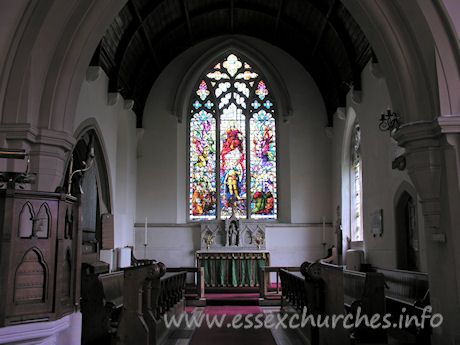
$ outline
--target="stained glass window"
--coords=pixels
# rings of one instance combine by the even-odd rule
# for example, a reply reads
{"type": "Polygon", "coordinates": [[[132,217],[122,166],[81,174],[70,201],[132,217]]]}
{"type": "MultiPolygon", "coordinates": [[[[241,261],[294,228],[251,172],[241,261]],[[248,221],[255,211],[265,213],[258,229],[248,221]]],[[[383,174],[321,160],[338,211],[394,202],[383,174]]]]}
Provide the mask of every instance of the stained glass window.
{"type": "Polygon", "coordinates": [[[202,110],[200,112],[194,113],[190,121],[190,219],[213,219],[216,215],[216,176],[215,172],[216,164],[216,147],[215,143],[216,127],[216,121],[212,114],[202,110]]]}
{"type": "Polygon", "coordinates": [[[351,237],[352,241],[363,241],[362,216],[362,167],[361,152],[360,148],[361,144],[361,133],[359,123],[355,123],[352,133],[351,148],[351,169],[350,174],[351,182],[350,180],[351,190],[351,237]]]}
{"type": "Polygon", "coordinates": [[[248,62],[234,54],[228,54],[210,68],[198,83],[190,102],[190,208],[189,215],[191,220],[208,219],[224,219],[234,214],[237,218],[277,219],[276,120],[276,103],[269,90],[267,82],[248,62]]]}

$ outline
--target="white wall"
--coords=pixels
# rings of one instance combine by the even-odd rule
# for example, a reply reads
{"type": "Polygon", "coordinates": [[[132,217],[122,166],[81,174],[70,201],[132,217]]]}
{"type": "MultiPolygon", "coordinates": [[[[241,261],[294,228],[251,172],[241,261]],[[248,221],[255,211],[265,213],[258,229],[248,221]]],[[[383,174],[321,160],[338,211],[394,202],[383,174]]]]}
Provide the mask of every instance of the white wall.
{"type": "MultiPolygon", "coordinates": [[[[352,92],[348,93],[345,113],[348,117],[353,110],[356,114],[356,118],[361,126],[361,142],[363,210],[364,247],[367,262],[375,266],[392,268],[396,268],[396,242],[394,208],[394,198],[400,185],[404,181],[413,185],[406,171],[392,170],[392,160],[397,157],[399,151],[396,144],[388,131],[382,132],[378,127],[380,116],[389,107],[394,110],[391,103],[385,79],[380,77],[377,65],[369,63],[362,72],[362,86],[361,101],[352,100],[352,92]],[[371,233],[371,213],[379,209],[383,209],[383,237],[374,237],[371,233]]],[[[346,120],[341,120],[336,115],[334,119],[333,156],[333,210],[339,204],[342,209],[342,224],[345,244],[345,236],[350,236],[349,204],[343,200],[349,200],[348,189],[348,176],[344,176],[343,150],[349,150],[349,141],[344,147],[344,137],[346,130],[346,120]],[[340,194],[344,192],[345,198],[340,194]]],[[[425,253],[423,220],[421,207],[418,203],[418,223],[420,246],[421,271],[426,271],[426,257],[425,253]]]]}
{"type": "Polygon", "coordinates": [[[119,94],[108,94],[108,77],[99,67],[89,67],[87,80],[83,82],[77,106],[74,127],[74,131],[78,131],[87,125],[96,126],[102,137],[100,138],[105,154],[109,178],[111,202],[112,207],[109,211],[114,214],[114,229],[115,247],[119,248],[133,244],[133,228],[136,206],[136,172],[137,168],[136,155],[136,116],[130,108],[130,102],[126,102],[119,94]]]}
{"type": "MultiPolygon", "coordinates": [[[[264,55],[277,70],[283,79],[292,104],[293,111],[288,123],[278,120],[278,152],[279,226],[267,227],[267,247],[272,253],[272,264],[299,265],[306,260],[315,260],[324,256],[320,224],[324,215],[327,222],[332,222],[331,203],[331,141],[326,135],[324,129],[327,123],[326,111],[320,94],[311,77],[297,61],[279,49],[262,41],[242,36],[240,40],[264,55]]],[[[217,41],[209,40],[188,50],[171,62],[155,82],[146,103],[143,118],[144,135],[139,144],[136,221],[138,225],[136,237],[136,255],[143,257],[143,225],[146,216],[149,222],[147,257],[157,259],[174,266],[193,263],[193,252],[200,248],[198,226],[181,225],[187,222],[188,203],[187,122],[179,123],[177,117],[173,116],[171,102],[187,69],[203,54],[211,49],[217,41]]],[[[187,99],[194,90],[190,89],[183,97],[187,99]]]]}

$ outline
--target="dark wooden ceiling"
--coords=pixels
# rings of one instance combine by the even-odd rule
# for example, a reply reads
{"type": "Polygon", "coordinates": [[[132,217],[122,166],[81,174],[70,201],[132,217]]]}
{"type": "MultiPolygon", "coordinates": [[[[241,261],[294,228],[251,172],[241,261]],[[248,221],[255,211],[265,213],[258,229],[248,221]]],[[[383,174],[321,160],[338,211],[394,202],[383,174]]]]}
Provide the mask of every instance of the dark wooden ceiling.
{"type": "Polygon", "coordinates": [[[145,102],[151,88],[156,79],[169,62],[185,50],[199,42],[219,35],[240,34],[256,37],[279,47],[298,60],[313,77],[324,99],[327,109],[329,125],[332,125],[332,117],[337,107],[345,105],[345,97],[351,85],[357,90],[361,88],[360,73],[373,54],[371,46],[360,28],[343,5],[340,0],[129,0],[107,30],[94,54],[91,65],[100,65],[110,78],[109,92],[119,91],[124,97],[134,100],[134,110],[137,115],[137,126],[142,128],[142,118],[145,102]]]}

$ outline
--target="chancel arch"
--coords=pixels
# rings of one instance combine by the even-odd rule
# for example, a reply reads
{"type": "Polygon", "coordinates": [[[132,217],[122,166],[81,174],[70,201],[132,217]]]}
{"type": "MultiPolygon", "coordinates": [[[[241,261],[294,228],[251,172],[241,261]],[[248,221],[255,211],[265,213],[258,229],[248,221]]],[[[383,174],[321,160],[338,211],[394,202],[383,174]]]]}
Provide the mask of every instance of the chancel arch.
{"type": "MultiPolygon", "coordinates": [[[[318,97],[328,108],[328,115],[342,104],[353,80],[355,90],[366,87],[353,79],[332,78],[334,83],[328,82],[328,76],[340,74],[333,69],[348,64],[340,52],[347,50],[353,54],[352,32],[331,51],[322,47],[335,47],[328,38],[330,32],[342,33],[348,27],[363,32],[372,46],[372,56],[388,86],[394,110],[401,113],[404,123],[395,139],[406,148],[407,169],[417,193],[408,192],[413,201],[416,194],[421,204],[419,213],[426,232],[426,250],[427,270],[430,275],[430,296],[434,312],[441,312],[447,317],[444,325],[432,333],[436,344],[443,344],[458,338],[458,309],[460,278],[458,271],[460,260],[458,225],[458,174],[450,160],[459,162],[459,155],[453,157],[445,140],[457,135],[460,104],[457,97],[459,88],[458,19],[453,14],[458,12],[457,0],[421,1],[369,1],[361,0],[236,2],[230,6],[224,2],[192,2],[197,6],[211,4],[211,11],[198,7],[188,12],[190,2],[122,0],[51,1],[12,1],[0,5],[2,22],[0,64],[2,72],[0,87],[0,139],[4,147],[25,149],[31,153],[31,170],[37,174],[37,182],[31,189],[46,192],[54,191],[65,173],[65,158],[74,146],[76,138],[72,136],[76,106],[88,64],[99,67],[102,59],[112,62],[110,52],[128,57],[125,64],[106,69],[108,80],[112,69],[127,71],[123,78],[132,81],[123,91],[123,84],[110,80],[112,94],[119,92],[125,98],[134,95],[138,129],[144,128],[143,102],[157,76],[182,52],[215,37],[220,49],[226,49],[221,35],[251,35],[296,56],[307,72],[317,72],[315,82],[327,91],[318,97]],[[125,26],[117,32],[132,31],[131,39],[140,38],[140,43],[131,51],[115,40],[101,39],[112,21],[125,26]],[[310,7],[320,14],[316,22],[325,24],[316,26],[303,13],[287,6],[310,7]],[[342,17],[344,4],[353,25],[342,27],[334,26],[342,17]],[[226,18],[213,27],[213,21],[198,20],[204,12],[216,18],[221,12],[226,18]],[[119,20],[117,13],[126,3],[125,12],[130,23],[119,20]],[[320,62],[336,59],[337,64],[308,64],[314,56],[320,62]],[[169,16],[151,14],[158,8],[168,11],[169,16]],[[165,31],[155,17],[169,22],[165,31]],[[163,33],[149,39],[148,31],[163,33]],[[338,98],[327,97],[329,87],[338,98]],[[108,42],[112,49],[104,49],[102,42],[108,42]],[[315,71],[315,66],[323,66],[322,70],[315,71]],[[307,49],[311,41],[312,53],[307,49]]],[[[167,259],[184,252],[184,244],[194,231],[190,231],[186,216],[186,186],[185,169],[178,169],[185,159],[172,156],[168,161],[151,160],[155,168],[148,183],[139,184],[134,201],[149,186],[177,177],[178,184],[165,191],[159,188],[152,193],[158,201],[138,202],[138,209],[146,205],[133,219],[129,213],[126,223],[141,222],[147,215],[157,223],[155,259],[167,259]],[[175,244],[182,237],[177,250],[163,249],[172,236],[175,244]],[[161,222],[169,223],[167,230],[162,229],[161,222]]],[[[344,170],[324,179],[328,185],[343,183],[341,192],[344,230],[350,231],[350,142],[342,146],[349,158],[342,160],[344,170]]],[[[380,245],[379,259],[383,262],[388,255],[394,255],[396,247],[388,245],[388,231],[383,238],[366,236],[371,244],[367,249],[375,251],[374,244],[380,245]]],[[[404,191],[398,200],[393,201],[393,195],[376,195],[371,208],[391,209],[400,201],[407,205],[410,199],[404,191]]],[[[303,193],[299,198],[284,198],[286,209],[311,210],[315,205],[308,204],[308,193],[303,193]]],[[[284,249],[295,251],[294,235],[308,233],[279,228],[270,230],[271,234],[283,231],[284,249]]],[[[215,57],[221,53],[211,49],[196,59],[196,65],[181,66],[183,71],[201,71],[200,59],[215,57]]],[[[388,164],[380,170],[386,174],[380,181],[394,182],[393,177],[402,178],[401,172],[391,172],[388,164]]],[[[127,194],[117,197],[120,189],[112,186],[117,191],[103,203],[118,207],[127,194]]],[[[247,55],[262,69],[273,91],[278,85],[253,54],[247,55]]],[[[364,120],[379,114],[380,109],[359,113],[365,134],[369,128],[364,120]]],[[[99,204],[104,198],[97,176],[88,174],[87,185],[97,185],[99,204]]],[[[173,112],[183,120],[188,112],[189,103],[175,106],[173,112]]],[[[127,226],[118,245],[121,249],[131,241],[131,227],[127,226]]],[[[284,97],[278,97],[278,112],[284,120],[289,112],[282,104],[284,97]]],[[[120,161],[112,151],[107,166],[115,167],[120,161]]],[[[309,219],[298,216],[287,218],[309,226],[309,219]]],[[[297,168],[298,155],[294,155],[286,166],[297,168]]],[[[171,144],[171,151],[184,153],[185,143],[178,148],[171,144]]],[[[374,157],[364,156],[366,165],[379,161],[374,157]]],[[[125,214],[107,206],[107,210],[122,218],[125,214]]],[[[159,127],[159,132],[165,132],[166,126],[173,125],[166,120],[159,127]]],[[[105,90],[96,97],[106,103],[105,90]]],[[[319,210],[312,221],[318,222],[323,213],[319,210]]],[[[195,83],[198,78],[188,78],[184,85],[188,83],[195,83]]],[[[172,97],[166,97],[169,106],[176,101],[172,97]]],[[[382,139],[380,147],[390,151],[382,139]]],[[[190,239],[188,250],[197,244],[190,239]]],[[[306,237],[296,243],[305,243],[311,239],[306,237]]],[[[339,144],[334,143],[333,149],[340,152],[339,144]]],[[[288,189],[294,193],[296,188],[294,183],[288,189]]],[[[293,125],[293,137],[299,134],[293,125]]],[[[371,181],[373,176],[368,174],[365,181],[371,181]]],[[[181,132],[173,129],[171,137],[181,132]]],[[[286,179],[298,177],[294,172],[286,179]]],[[[188,93],[178,92],[178,98],[188,93]]],[[[327,207],[335,210],[336,203],[327,207]]],[[[192,74],[183,73],[185,79],[192,74]]],[[[324,195],[331,195],[326,188],[324,195]]]]}

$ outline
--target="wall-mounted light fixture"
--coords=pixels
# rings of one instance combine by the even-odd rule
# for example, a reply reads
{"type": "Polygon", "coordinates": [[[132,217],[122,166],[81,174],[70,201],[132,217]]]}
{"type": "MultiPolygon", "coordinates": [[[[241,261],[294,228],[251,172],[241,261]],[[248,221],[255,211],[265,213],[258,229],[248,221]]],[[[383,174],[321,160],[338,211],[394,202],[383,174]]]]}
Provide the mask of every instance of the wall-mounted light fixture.
{"type": "Polygon", "coordinates": [[[382,112],[379,124],[379,129],[382,131],[387,131],[387,130],[391,132],[396,129],[396,130],[399,128],[401,119],[400,115],[395,112],[392,112],[388,107],[386,114],[382,112]]]}
{"type": "MultiPolygon", "coordinates": [[[[83,167],[84,168],[73,171],[73,156],[71,152],[71,154],[69,171],[69,175],[67,187],[67,194],[71,196],[71,191],[72,179],[75,174],[79,174],[81,175],[92,167],[94,160],[95,156],[94,151],[94,147],[92,146],[91,145],[89,157],[90,155],[90,161],[88,165],[84,160],[82,163],[83,167]]],[[[80,187],[80,192],[81,190],[81,185],[80,187]]],[[[81,194],[83,194],[82,191],[81,194]]]]}

